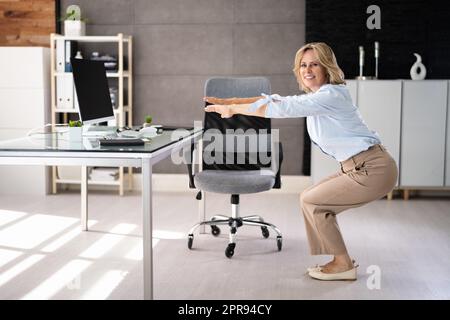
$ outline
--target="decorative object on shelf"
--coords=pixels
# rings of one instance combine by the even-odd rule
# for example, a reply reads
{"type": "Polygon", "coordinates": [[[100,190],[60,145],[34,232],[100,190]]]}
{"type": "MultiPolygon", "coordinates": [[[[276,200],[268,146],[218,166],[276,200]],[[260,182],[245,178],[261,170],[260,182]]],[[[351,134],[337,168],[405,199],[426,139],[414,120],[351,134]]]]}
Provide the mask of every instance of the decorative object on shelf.
{"type": "Polygon", "coordinates": [[[82,55],[81,51],[77,51],[77,52],[74,58],[77,59],[83,59],[83,55],[82,55]]]}
{"type": "Polygon", "coordinates": [[[79,6],[75,5],[70,5],[66,10],[66,15],[63,17],[64,21],[64,32],[66,36],[85,36],[86,30],[85,20],[81,18],[81,10],[79,6]]]}
{"type": "Polygon", "coordinates": [[[146,127],[150,127],[152,122],[152,117],[150,115],[146,115],[148,116],[145,116],[145,122],[143,124],[144,129],[146,127]]]}
{"type": "MultiPolygon", "coordinates": [[[[365,61],[365,53],[364,48],[363,46],[359,46],[359,75],[354,79],[361,80],[365,80],[376,79],[378,71],[377,70],[377,66],[376,69],[376,75],[374,76],[364,76],[364,70],[363,72],[365,61]]],[[[375,42],[375,47],[376,47],[375,51],[375,55],[377,55],[377,52],[378,42],[375,42]]],[[[376,62],[377,64],[378,60],[376,57],[376,62]]]]}
{"type": "Polygon", "coordinates": [[[374,48],[375,66],[375,73],[374,78],[377,79],[378,79],[378,68],[379,50],[379,43],[380,42],[376,41],[374,43],[374,48]]]}
{"type": "Polygon", "coordinates": [[[372,79],[373,77],[364,76],[363,74],[364,64],[365,55],[364,48],[363,46],[359,46],[359,76],[356,77],[357,80],[363,80],[372,79]]]}
{"type": "Polygon", "coordinates": [[[419,54],[415,53],[414,54],[416,57],[416,61],[411,68],[410,73],[412,81],[413,80],[424,80],[426,76],[426,69],[422,62],[421,56],[419,54]]]}
{"type": "Polygon", "coordinates": [[[363,46],[359,46],[359,78],[362,78],[363,76],[364,58],[364,50],[363,46]]]}
{"type": "Polygon", "coordinates": [[[91,55],[91,60],[99,61],[103,61],[104,63],[105,68],[107,72],[110,71],[116,72],[117,70],[117,58],[111,55],[106,54],[101,56],[100,56],[99,52],[93,52],[91,55]]]}
{"type": "Polygon", "coordinates": [[[69,120],[69,141],[82,141],[82,122],[78,120],[76,121],[69,120]]]}

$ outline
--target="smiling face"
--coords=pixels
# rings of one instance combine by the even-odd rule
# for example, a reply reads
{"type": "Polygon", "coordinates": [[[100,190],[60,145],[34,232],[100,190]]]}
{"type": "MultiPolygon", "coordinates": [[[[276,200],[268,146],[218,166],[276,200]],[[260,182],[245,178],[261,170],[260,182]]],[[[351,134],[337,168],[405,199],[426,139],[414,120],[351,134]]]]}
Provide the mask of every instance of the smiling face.
{"type": "Polygon", "coordinates": [[[299,69],[301,80],[305,87],[309,88],[313,92],[317,91],[322,85],[328,82],[328,80],[325,68],[321,65],[315,52],[316,51],[312,49],[310,49],[305,51],[300,64],[300,71],[299,69]]]}

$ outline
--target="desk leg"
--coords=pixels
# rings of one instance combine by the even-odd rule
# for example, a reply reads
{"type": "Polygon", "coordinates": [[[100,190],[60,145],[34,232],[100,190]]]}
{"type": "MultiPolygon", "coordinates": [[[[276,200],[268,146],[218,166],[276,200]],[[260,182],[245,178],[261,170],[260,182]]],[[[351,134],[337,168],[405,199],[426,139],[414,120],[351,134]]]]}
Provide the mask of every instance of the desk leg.
{"type": "Polygon", "coordinates": [[[81,169],[81,225],[82,231],[88,231],[88,178],[87,173],[88,169],[87,166],[82,166],[81,169]]]}
{"type": "Polygon", "coordinates": [[[143,223],[143,268],[144,300],[153,300],[153,273],[152,228],[152,167],[150,161],[147,157],[142,160],[142,179],[143,223]]]}

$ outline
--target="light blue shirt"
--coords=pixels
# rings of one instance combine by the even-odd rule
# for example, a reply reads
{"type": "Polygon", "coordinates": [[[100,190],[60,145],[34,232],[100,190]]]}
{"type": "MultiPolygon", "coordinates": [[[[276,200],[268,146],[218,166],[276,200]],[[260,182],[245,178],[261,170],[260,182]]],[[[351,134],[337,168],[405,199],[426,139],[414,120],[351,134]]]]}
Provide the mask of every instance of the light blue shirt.
{"type": "Polygon", "coordinates": [[[249,110],[254,111],[262,105],[267,104],[265,117],[270,118],[280,118],[307,117],[307,129],[312,142],[318,146],[323,152],[331,156],[341,162],[361,152],[366,150],[373,145],[381,143],[380,139],[377,133],[368,129],[359,112],[358,107],[354,105],[348,90],[345,85],[337,85],[325,84],[321,88],[315,92],[302,95],[282,97],[276,94],[270,95],[263,94],[264,98],[261,99],[252,104],[249,110]]]}

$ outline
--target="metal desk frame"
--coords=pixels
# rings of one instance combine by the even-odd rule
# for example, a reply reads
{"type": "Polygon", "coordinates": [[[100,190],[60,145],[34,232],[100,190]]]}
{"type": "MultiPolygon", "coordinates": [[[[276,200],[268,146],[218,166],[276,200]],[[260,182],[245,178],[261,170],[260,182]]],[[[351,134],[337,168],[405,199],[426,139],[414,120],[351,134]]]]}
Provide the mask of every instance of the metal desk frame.
{"type": "Polygon", "coordinates": [[[153,261],[152,238],[152,166],[158,162],[168,157],[172,152],[176,152],[195,141],[202,133],[196,132],[178,141],[153,152],[132,153],[120,152],[99,152],[94,150],[90,151],[73,152],[69,151],[10,151],[0,150],[0,165],[43,165],[47,166],[60,165],[82,166],[82,181],[84,181],[81,186],[81,226],[83,231],[88,231],[88,199],[87,166],[105,166],[142,167],[142,209],[143,217],[142,223],[143,245],[143,267],[144,299],[149,300],[153,300],[153,261]]]}

